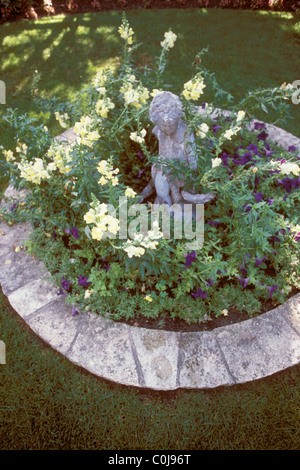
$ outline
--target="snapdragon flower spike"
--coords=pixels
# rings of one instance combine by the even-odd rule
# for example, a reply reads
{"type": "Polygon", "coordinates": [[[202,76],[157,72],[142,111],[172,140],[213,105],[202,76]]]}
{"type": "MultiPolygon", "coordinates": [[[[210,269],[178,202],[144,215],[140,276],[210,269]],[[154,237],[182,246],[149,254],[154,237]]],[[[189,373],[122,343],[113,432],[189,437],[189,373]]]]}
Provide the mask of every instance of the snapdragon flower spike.
{"type": "Polygon", "coordinates": [[[79,237],[79,230],[75,227],[71,228],[73,229],[67,229],[66,228],[65,233],[71,233],[72,236],[76,239],[80,238],[79,237]]]}
{"type": "Polygon", "coordinates": [[[87,281],[87,277],[85,276],[83,276],[79,275],[78,278],[78,285],[85,287],[89,287],[87,286],[91,284],[92,283],[87,281]]]}
{"type": "Polygon", "coordinates": [[[183,255],[186,257],[186,260],[184,264],[187,267],[189,267],[193,262],[197,260],[197,256],[195,251],[192,251],[191,253],[183,255]]]}
{"type": "Polygon", "coordinates": [[[191,295],[195,298],[206,298],[207,296],[207,292],[203,291],[200,287],[196,293],[191,293],[191,295]]]}

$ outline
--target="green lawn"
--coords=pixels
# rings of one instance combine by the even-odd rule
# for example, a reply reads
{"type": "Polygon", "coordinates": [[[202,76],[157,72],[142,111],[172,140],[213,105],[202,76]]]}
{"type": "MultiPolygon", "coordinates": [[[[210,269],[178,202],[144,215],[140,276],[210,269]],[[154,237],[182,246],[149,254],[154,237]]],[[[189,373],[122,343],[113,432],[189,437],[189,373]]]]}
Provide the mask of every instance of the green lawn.
{"type": "MultiPolygon", "coordinates": [[[[83,371],[43,344],[11,309],[5,297],[0,293],[0,339],[6,343],[7,365],[0,365],[0,449],[96,449],[232,450],[299,450],[300,385],[300,366],[296,366],[273,376],[247,385],[196,391],[181,390],[167,393],[147,392],[108,383],[83,371]]],[[[143,65],[158,53],[163,34],[169,27],[179,36],[175,48],[171,50],[167,80],[175,93],[180,91],[181,84],[193,75],[192,61],[199,50],[209,45],[210,51],[205,64],[210,71],[215,72],[218,82],[237,99],[243,97],[247,90],[278,85],[299,79],[299,29],[292,14],[221,10],[148,10],[130,11],[126,14],[138,40],[143,41],[138,61],[143,65]]],[[[70,98],[90,80],[99,66],[116,59],[120,53],[121,42],[117,30],[121,20],[121,12],[104,13],[45,18],[36,21],[7,24],[0,27],[1,45],[1,80],[5,81],[7,88],[7,106],[0,105],[0,126],[1,144],[6,148],[13,148],[12,134],[3,122],[2,117],[8,107],[17,107],[33,116],[37,116],[30,94],[30,84],[35,69],[39,70],[42,79],[41,86],[44,92],[64,98],[70,98]]],[[[293,106],[294,119],[285,128],[300,137],[299,120],[300,106],[293,106]]],[[[55,132],[61,132],[53,118],[49,115],[44,123],[55,132]]],[[[209,94],[202,99],[209,101],[209,94]]]]}

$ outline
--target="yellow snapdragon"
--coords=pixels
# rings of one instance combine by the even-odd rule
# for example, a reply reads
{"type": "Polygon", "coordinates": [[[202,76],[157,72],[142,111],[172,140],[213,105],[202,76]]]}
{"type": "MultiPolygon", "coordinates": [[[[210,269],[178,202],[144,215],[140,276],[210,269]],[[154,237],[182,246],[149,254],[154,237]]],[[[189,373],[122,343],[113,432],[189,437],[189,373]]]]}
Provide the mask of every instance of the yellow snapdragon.
{"type": "Polygon", "coordinates": [[[184,84],[184,88],[183,93],[182,93],[186,100],[193,100],[195,101],[205,92],[203,91],[206,86],[204,83],[203,78],[198,74],[192,79],[184,84]]]}

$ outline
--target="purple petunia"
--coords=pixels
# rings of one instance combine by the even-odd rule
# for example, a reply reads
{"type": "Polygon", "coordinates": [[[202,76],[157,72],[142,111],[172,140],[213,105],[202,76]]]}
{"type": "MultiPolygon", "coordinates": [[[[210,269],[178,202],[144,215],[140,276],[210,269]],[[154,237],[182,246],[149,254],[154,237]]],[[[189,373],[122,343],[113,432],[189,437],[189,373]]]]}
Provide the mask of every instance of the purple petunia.
{"type": "Polygon", "coordinates": [[[272,285],[274,286],[265,286],[266,289],[269,290],[270,294],[269,298],[272,298],[272,296],[274,292],[275,291],[276,291],[278,287],[277,285],[272,285]]]}
{"type": "Polygon", "coordinates": [[[186,257],[186,260],[184,264],[187,267],[189,267],[195,260],[196,262],[197,256],[195,251],[192,251],[191,253],[183,255],[186,257]]]}
{"type": "Polygon", "coordinates": [[[259,154],[258,153],[258,146],[253,143],[250,143],[247,148],[250,151],[255,155],[259,154]]]}
{"type": "Polygon", "coordinates": [[[10,212],[14,211],[16,208],[18,204],[18,202],[15,202],[10,209],[10,212]]]}
{"type": "Polygon", "coordinates": [[[72,316],[74,316],[79,313],[76,309],[74,305],[72,307],[72,316]]]}
{"type": "Polygon", "coordinates": [[[92,283],[90,282],[89,281],[88,283],[87,278],[88,277],[79,275],[78,278],[78,285],[85,287],[86,287],[92,283]]]}
{"type": "Polygon", "coordinates": [[[263,131],[257,135],[257,140],[261,140],[265,141],[268,136],[268,134],[264,131],[263,131]]]}
{"type": "Polygon", "coordinates": [[[292,190],[300,188],[300,177],[295,179],[292,179],[288,177],[285,178],[281,180],[279,179],[277,179],[278,184],[282,185],[287,192],[287,193],[291,193],[292,190]]]}
{"type": "Polygon", "coordinates": [[[259,193],[254,193],[254,195],[256,202],[260,202],[262,201],[264,197],[262,192],[257,192],[259,193]]]}
{"type": "Polygon", "coordinates": [[[76,239],[80,238],[79,237],[79,230],[75,227],[71,228],[73,229],[67,229],[66,228],[65,233],[71,233],[72,236],[76,239]]]}
{"type": "Polygon", "coordinates": [[[191,293],[191,295],[195,298],[206,298],[207,296],[207,292],[203,291],[200,287],[196,293],[191,293]]]}
{"type": "Polygon", "coordinates": [[[264,254],[263,258],[261,258],[255,257],[255,265],[253,266],[258,267],[261,263],[262,265],[263,261],[267,259],[267,256],[265,255],[264,254]]]}
{"type": "Polygon", "coordinates": [[[242,287],[246,288],[247,285],[250,279],[248,276],[248,278],[244,278],[244,279],[239,276],[237,276],[242,287]]]}
{"type": "Polygon", "coordinates": [[[266,128],[266,127],[265,123],[261,122],[258,122],[258,121],[254,123],[254,129],[257,130],[261,130],[266,128]]]}
{"type": "Polygon", "coordinates": [[[69,290],[69,287],[72,281],[68,281],[64,278],[63,277],[61,284],[62,288],[66,290],[69,290]]]}

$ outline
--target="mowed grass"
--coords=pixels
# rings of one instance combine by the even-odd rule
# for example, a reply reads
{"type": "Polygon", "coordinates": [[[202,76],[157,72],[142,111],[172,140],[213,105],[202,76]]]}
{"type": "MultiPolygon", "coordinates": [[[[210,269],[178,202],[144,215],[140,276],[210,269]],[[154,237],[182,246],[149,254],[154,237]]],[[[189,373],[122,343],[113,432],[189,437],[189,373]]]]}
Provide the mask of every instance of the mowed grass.
{"type": "MultiPolygon", "coordinates": [[[[6,344],[6,365],[0,364],[0,450],[47,450],[69,449],[100,450],[124,449],[169,450],[299,450],[300,366],[296,366],[271,377],[244,385],[197,391],[181,390],[163,393],[144,391],[109,383],[91,375],[68,361],[42,342],[26,325],[10,307],[5,297],[0,292],[0,339],[6,344]]],[[[183,82],[193,76],[192,62],[198,51],[208,45],[210,51],[205,60],[206,67],[215,74],[219,83],[237,99],[242,98],[247,90],[278,85],[299,79],[299,29],[293,15],[252,11],[208,10],[129,11],[127,16],[139,41],[143,42],[138,58],[140,64],[151,63],[151,57],[158,55],[164,32],[171,28],[178,36],[175,48],[171,50],[166,79],[174,93],[180,93],[183,82]]],[[[7,88],[7,106],[0,105],[0,142],[4,147],[13,149],[13,137],[2,118],[8,107],[16,107],[34,117],[42,117],[32,103],[30,87],[34,71],[38,70],[42,78],[41,90],[49,95],[71,99],[93,76],[98,68],[120,56],[121,44],[117,29],[121,21],[121,12],[56,17],[4,25],[0,27],[1,45],[1,79],[5,81],[7,88]]],[[[299,122],[299,106],[293,106],[294,119],[286,128],[300,137],[299,122]]],[[[52,116],[46,115],[43,122],[56,133],[62,132],[52,116]]],[[[209,91],[202,99],[209,101],[209,91]]]]}
{"type": "Polygon", "coordinates": [[[0,296],[0,337],[6,344],[6,365],[0,365],[1,382],[0,387],[0,450],[159,450],[299,450],[300,385],[300,366],[296,366],[269,378],[243,385],[206,390],[193,391],[181,390],[164,393],[140,390],[110,383],[93,376],[71,363],[42,342],[12,310],[5,298],[0,296]]]}

